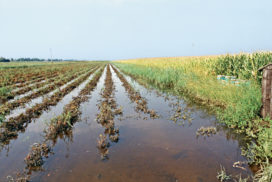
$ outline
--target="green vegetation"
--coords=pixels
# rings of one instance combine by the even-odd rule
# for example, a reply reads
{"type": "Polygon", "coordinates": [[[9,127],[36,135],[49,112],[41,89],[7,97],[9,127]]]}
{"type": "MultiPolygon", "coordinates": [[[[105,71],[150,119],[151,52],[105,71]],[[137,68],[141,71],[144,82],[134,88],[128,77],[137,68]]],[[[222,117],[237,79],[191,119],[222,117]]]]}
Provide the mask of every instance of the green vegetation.
{"type": "Polygon", "coordinates": [[[25,69],[26,68],[32,68],[34,67],[38,69],[41,67],[45,66],[49,66],[49,65],[53,66],[66,65],[75,63],[79,63],[75,61],[73,62],[45,62],[47,61],[39,62],[34,61],[28,62],[16,62],[12,61],[14,62],[0,62],[0,70],[2,71],[11,70],[12,68],[16,69],[21,68],[25,69]]]}
{"type": "Polygon", "coordinates": [[[255,176],[255,179],[253,180],[260,182],[271,182],[272,180],[272,165],[267,161],[261,168],[257,173],[255,176]]]}
{"type": "Polygon", "coordinates": [[[1,113],[0,115],[0,123],[2,123],[5,119],[5,118],[1,113]]]}
{"type": "Polygon", "coordinates": [[[10,60],[2,57],[0,57],[0,62],[10,62],[10,60]]]}
{"type": "Polygon", "coordinates": [[[231,179],[231,177],[229,174],[228,176],[224,167],[220,166],[220,168],[221,168],[216,177],[217,177],[217,179],[221,182],[225,182],[231,179]]]}
{"type": "Polygon", "coordinates": [[[13,89],[5,87],[0,87],[0,99],[1,101],[1,97],[6,97],[11,96],[11,90],[13,89]]]}
{"type": "MultiPolygon", "coordinates": [[[[32,58],[21,58],[15,59],[11,58],[13,59],[9,59],[2,57],[0,57],[0,62],[43,62],[50,61],[55,62],[62,61],[66,61],[66,60],[60,59],[48,59],[32,58]]],[[[74,61],[72,60],[67,60],[68,61],[74,61]]]]}
{"type": "MultiPolygon", "coordinates": [[[[247,147],[243,148],[243,154],[248,157],[250,163],[258,164],[262,165],[267,159],[272,160],[272,122],[268,119],[261,119],[259,115],[261,107],[261,73],[256,72],[259,68],[269,63],[272,57],[272,52],[265,52],[263,53],[244,54],[234,55],[199,57],[169,58],[157,58],[147,59],[125,60],[119,61],[115,63],[122,71],[140,81],[146,81],[155,86],[161,89],[170,90],[179,95],[183,95],[192,100],[203,105],[208,106],[216,113],[219,120],[230,128],[234,128],[237,132],[246,134],[247,138],[255,143],[250,143],[247,147]],[[235,76],[239,79],[248,79],[250,84],[241,83],[237,85],[217,80],[217,75],[222,75],[235,76]]],[[[263,165],[267,168],[272,168],[268,165],[263,165]]]]}
{"type": "Polygon", "coordinates": [[[257,52],[252,54],[247,54],[231,55],[221,56],[216,59],[215,58],[215,63],[211,68],[216,74],[231,75],[236,76],[242,79],[251,79],[260,81],[262,77],[261,73],[257,71],[259,68],[267,64],[272,61],[272,53],[268,52],[260,53],[257,52]]]}

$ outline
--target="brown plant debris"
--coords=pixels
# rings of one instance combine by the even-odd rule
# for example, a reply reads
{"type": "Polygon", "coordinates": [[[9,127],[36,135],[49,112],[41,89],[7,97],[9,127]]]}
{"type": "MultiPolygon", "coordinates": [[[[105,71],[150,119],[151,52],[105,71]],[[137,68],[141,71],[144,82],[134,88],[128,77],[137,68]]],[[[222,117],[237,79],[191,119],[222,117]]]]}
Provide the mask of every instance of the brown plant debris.
{"type": "Polygon", "coordinates": [[[100,133],[99,138],[97,141],[97,146],[99,150],[100,154],[102,160],[107,159],[108,159],[109,148],[110,144],[107,139],[107,136],[105,136],[101,134],[100,133]]]}
{"type": "Polygon", "coordinates": [[[107,140],[107,136],[111,142],[118,142],[119,138],[119,129],[115,127],[114,118],[116,115],[120,115],[124,112],[122,112],[122,107],[118,108],[116,102],[114,98],[114,92],[115,88],[113,83],[111,70],[109,65],[107,65],[106,75],[105,82],[105,88],[101,94],[102,95],[102,99],[98,107],[100,111],[96,118],[97,122],[101,124],[105,129],[104,134],[105,132],[106,136],[99,135],[101,136],[98,137],[100,137],[98,141],[98,147],[101,155],[101,159],[106,159],[108,155],[109,151],[109,149],[108,151],[109,146],[105,148],[99,146],[106,146],[104,145],[107,140]]]}
{"type": "Polygon", "coordinates": [[[28,155],[26,156],[25,161],[27,165],[28,168],[33,168],[42,166],[44,162],[44,158],[47,158],[49,154],[51,151],[51,147],[44,143],[40,144],[41,143],[34,143],[31,147],[31,149],[28,155]]]}
{"type": "Polygon", "coordinates": [[[234,162],[233,166],[234,168],[238,168],[246,171],[246,168],[245,167],[248,163],[246,161],[242,162],[240,161],[236,161],[238,162],[234,162]]]}
{"type": "Polygon", "coordinates": [[[212,135],[214,135],[218,132],[217,131],[215,127],[203,127],[203,126],[197,130],[196,134],[197,136],[201,135],[204,136],[208,136],[208,137],[212,135]]]}
{"type": "MultiPolygon", "coordinates": [[[[45,98],[42,103],[37,104],[33,107],[26,110],[26,112],[21,114],[17,117],[11,118],[6,122],[2,123],[0,133],[0,143],[4,142],[8,144],[10,140],[17,137],[19,131],[24,131],[24,130],[27,126],[28,122],[29,124],[33,118],[37,118],[42,114],[43,110],[47,110],[50,106],[55,106],[63,97],[69,93],[98,69],[94,69],[89,72],[75,81],[68,85],[63,89],[55,93],[50,97],[49,98],[45,98]]],[[[60,120],[66,119],[71,116],[73,116],[74,112],[78,112],[77,111],[73,111],[73,113],[71,113],[67,112],[65,116],[61,116],[64,118],[60,120]]],[[[61,127],[64,125],[60,125],[61,127]]],[[[73,110],[73,108],[70,109],[73,110]]]]}
{"type": "Polygon", "coordinates": [[[25,173],[19,173],[15,176],[17,177],[7,176],[7,182],[30,182],[30,176],[25,173]]]}
{"type": "MultiPolygon", "coordinates": [[[[52,91],[62,86],[72,80],[78,77],[78,73],[74,73],[73,75],[68,76],[68,77],[57,80],[48,86],[34,92],[27,96],[21,98],[12,102],[9,102],[5,104],[0,107],[0,113],[4,115],[9,114],[11,110],[24,105],[33,99],[39,97],[39,96],[47,94],[52,91]]],[[[89,75],[89,73],[85,74],[88,75],[89,75]]],[[[85,77],[84,75],[83,77],[85,77]]]]}
{"type": "Polygon", "coordinates": [[[179,101],[171,103],[168,105],[174,109],[171,111],[175,112],[171,115],[170,120],[174,121],[175,123],[179,123],[181,125],[185,125],[185,121],[187,121],[190,126],[192,124],[192,120],[191,113],[186,107],[184,108],[180,105],[179,101]]]}
{"type": "Polygon", "coordinates": [[[98,146],[97,144],[97,146],[99,149],[103,149],[109,147],[110,145],[110,144],[107,139],[107,136],[101,134],[100,133],[99,138],[97,141],[98,146]]]}
{"type": "Polygon", "coordinates": [[[97,84],[102,74],[103,70],[104,69],[100,69],[95,75],[92,79],[92,80],[87,83],[85,87],[81,90],[78,96],[73,98],[73,99],[69,104],[65,106],[63,114],[51,120],[49,127],[45,132],[46,132],[46,138],[55,141],[57,137],[61,134],[65,134],[69,133],[69,129],[71,129],[73,125],[78,119],[80,114],[81,114],[79,109],[81,102],[85,101],[88,99],[87,95],[92,91],[93,91],[97,84]]]}
{"type": "MultiPolygon", "coordinates": [[[[16,91],[11,92],[12,96],[14,97],[14,96],[23,94],[34,89],[40,88],[41,87],[49,83],[54,82],[58,79],[59,79],[58,75],[60,74],[58,73],[56,73],[51,75],[46,77],[47,78],[43,78],[37,81],[35,84],[26,86],[16,91]],[[46,79],[48,80],[45,80],[46,79]],[[42,81],[44,82],[41,82],[42,81]]],[[[6,99],[10,99],[12,98],[8,98],[6,99]]]]}

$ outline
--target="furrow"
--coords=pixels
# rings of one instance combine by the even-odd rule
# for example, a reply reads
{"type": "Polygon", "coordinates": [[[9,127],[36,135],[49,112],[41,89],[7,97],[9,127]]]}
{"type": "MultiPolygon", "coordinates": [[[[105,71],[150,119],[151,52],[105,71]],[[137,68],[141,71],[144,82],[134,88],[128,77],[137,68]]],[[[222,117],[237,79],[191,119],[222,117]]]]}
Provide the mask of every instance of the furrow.
{"type": "MultiPolygon", "coordinates": [[[[19,115],[29,108],[33,107],[37,104],[42,102],[43,100],[43,98],[52,96],[53,94],[62,89],[66,87],[66,86],[80,78],[82,76],[78,76],[78,77],[72,80],[68,79],[70,80],[61,86],[54,89],[56,90],[51,91],[48,93],[44,95],[39,96],[33,99],[27,103],[16,108],[12,110],[11,110],[9,114],[5,116],[6,121],[7,120],[12,117],[15,117],[19,115]]],[[[80,74],[78,75],[83,75],[84,77],[84,73],[80,74]]],[[[53,84],[52,84],[53,86],[55,85],[53,84]]]]}
{"type": "MultiPolygon", "coordinates": [[[[0,103],[1,105],[7,101],[13,99],[15,94],[13,93],[15,92],[19,92],[20,89],[24,90],[25,88],[23,87],[29,87],[34,85],[39,83],[40,82],[45,82],[47,78],[49,78],[53,75],[58,75],[66,73],[72,72],[75,70],[82,70],[86,69],[86,65],[88,67],[93,65],[95,64],[86,64],[80,63],[78,64],[72,64],[74,65],[66,64],[50,66],[42,66],[34,69],[32,68],[22,68],[18,69],[18,68],[3,70],[1,70],[0,81],[0,103]]],[[[25,90],[29,90],[29,88],[28,89],[25,90]]]]}
{"type": "MultiPolygon", "coordinates": [[[[49,86],[39,90],[27,96],[13,102],[7,103],[1,106],[0,109],[0,113],[4,115],[5,115],[9,114],[11,110],[23,105],[27,103],[33,99],[45,94],[46,94],[57,88],[58,88],[68,82],[76,78],[78,75],[76,72],[75,74],[65,79],[62,79],[57,81],[53,84],[49,85],[49,86]]],[[[88,73],[87,74],[88,76],[88,73]]]]}
{"type": "Polygon", "coordinates": [[[53,81],[53,82],[57,79],[63,75],[64,74],[58,75],[60,74],[56,74],[52,75],[46,78],[43,78],[43,79],[31,84],[27,85],[27,86],[11,92],[12,96],[14,97],[14,96],[23,94],[34,89],[39,88],[53,81]]]}
{"type": "Polygon", "coordinates": [[[30,171],[41,167],[44,163],[43,158],[48,156],[49,153],[54,146],[58,137],[63,136],[71,136],[72,130],[73,125],[78,121],[80,114],[79,108],[81,103],[87,101],[89,97],[88,97],[91,93],[96,87],[99,80],[105,68],[100,68],[100,69],[85,86],[80,92],[78,96],[74,97],[72,101],[64,107],[64,112],[57,117],[52,119],[48,127],[45,131],[45,140],[39,144],[36,143],[32,145],[30,151],[26,157],[25,161],[27,165],[27,169],[30,171]],[[34,154],[38,148],[41,154],[38,159],[34,154]],[[48,141],[52,141],[52,143],[48,145],[48,141]]]}
{"type": "Polygon", "coordinates": [[[88,78],[90,75],[94,73],[97,69],[91,71],[87,74],[81,77],[77,80],[73,82],[66,87],[53,94],[50,98],[45,98],[43,102],[35,105],[34,107],[27,109],[25,113],[20,114],[19,116],[10,118],[7,122],[2,123],[0,137],[0,143],[4,143],[10,139],[15,137],[18,135],[18,131],[23,130],[25,129],[24,125],[27,125],[33,118],[37,118],[42,114],[44,110],[48,110],[50,106],[55,106],[63,97],[69,93],[88,78]]]}
{"type": "Polygon", "coordinates": [[[112,142],[118,142],[119,138],[119,130],[115,125],[114,119],[115,115],[119,115],[123,113],[121,108],[117,108],[117,105],[115,100],[114,95],[115,88],[113,83],[111,70],[109,65],[107,65],[107,69],[105,81],[105,87],[102,93],[101,92],[102,97],[102,101],[98,107],[100,111],[96,118],[97,122],[101,124],[101,126],[105,128],[104,135],[100,134],[97,142],[98,144],[98,148],[101,156],[101,160],[108,159],[108,156],[110,144],[107,138],[112,142]]]}
{"type": "Polygon", "coordinates": [[[140,111],[150,115],[151,116],[149,117],[154,119],[159,117],[155,111],[153,110],[148,109],[147,102],[140,94],[139,92],[135,91],[135,89],[131,86],[123,75],[113,66],[112,67],[113,69],[120,80],[121,80],[122,84],[127,92],[129,96],[130,100],[136,104],[136,111],[140,111]]]}
{"type": "Polygon", "coordinates": [[[64,107],[64,110],[62,114],[57,117],[52,119],[49,128],[45,131],[47,140],[49,140],[56,141],[57,137],[61,134],[63,134],[68,133],[76,121],[78,121],[79,115],[81,114],[79,110],[81,102],[84,102],[88,100],[88,96],[95,88],[103,72],[104,68],[101,68],[95,75],[92,79],[92,80],[87,83],[85,87],[81,90],[78,96],[74,97],[72,101],[64,107]]]}
{"type": "MultiPolygon", "coordinates": [[[[18,100],[24,97],[31,95],[31,94],[36,92],[40,90],[50,86],[51,85],[55,86],[54,85],[55,83],[62,79],[65,80],[69,79],[67,80],[69,80],[70,76],[75,74],[79,75],[83,75],[83,74],[88,72],[88,70],[83,70],[85,71],[79,71],[81,72],[74,71],[70,73],[68,73],[64,76],[61,76],[57,78],[59,79],[50,80],[52,81],[47,81],[47,84],[43,87],[42,87],[32,90],[31,91],[24,94],[19,95],[14,98],[13,100],[9,100],[8,102],[14,102],[14,100],[18,100]]],[[[66,82],[65,84],[67,84],[66,82]]]]}
{"type": "MultiPolygon", "coordinates": [[[[43,89],[49,86],[49,85],[53,85],[56,82],[63,78],[66,78],[75,73],[77,71],[70,72],[68,71],[62,74],[56,74],[49,77],[41,80],[41,81],[30,84],[22,88],[16,89],[16,90],[11,92],[11,95],[3,99],[4,104],[7,102],[13,102],[29,95],[39,90],[39,89],[43,89]]],[[[81,72],[77,74],[82,74],[81,72]]]]}
{"type": "MultiPolygon", "coordinates": [[[[2,74],[0,77],[0,86],[3,87],[12,87],[10,88],[19,87],[23,87],[27,84],[30,84],[38,81],[39,79],[40,81],[49,74],[53,74],[61,72],[63,70],[72,68],[75,65],[69,65],[71,64],[66,65],[62,64],[57,64],[52,67],[52,65],[44,66],[40,66],[33,69],[33,67],[23,68],[12,68],[4,70],[1,70],[2,74]]],[[[79,65],[80,67],[80,64],[76,64],[79,65]]]]}

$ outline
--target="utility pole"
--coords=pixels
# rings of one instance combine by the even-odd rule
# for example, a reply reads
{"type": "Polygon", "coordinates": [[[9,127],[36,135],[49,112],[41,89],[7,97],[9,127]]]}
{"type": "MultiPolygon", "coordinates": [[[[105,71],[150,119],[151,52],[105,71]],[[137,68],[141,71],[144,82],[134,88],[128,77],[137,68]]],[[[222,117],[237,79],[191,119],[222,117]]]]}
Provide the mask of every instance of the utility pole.
{"type": "Polygon", "coordinates": [[[53,58],[52,53],[52,49],[50,47],[49,51],[50,51],[51,62],[53,62],[53,59],[52,56],[53,58]]]}

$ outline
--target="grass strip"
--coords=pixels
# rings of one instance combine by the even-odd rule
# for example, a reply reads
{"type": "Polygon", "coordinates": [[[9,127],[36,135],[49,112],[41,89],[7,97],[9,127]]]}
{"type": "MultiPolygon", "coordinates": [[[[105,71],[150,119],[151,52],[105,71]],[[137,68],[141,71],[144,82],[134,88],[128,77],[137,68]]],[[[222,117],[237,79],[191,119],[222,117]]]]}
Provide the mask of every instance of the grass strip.
{"type": "Polygon", "coordinates": [[[257,164],[263,166],[271,166],[272,154],[272,121],[268,119],[263,119],[260,117],[261,99],[260,73],[257,72],[258,68],[268,63],[272,56],[272,53],[255,53],[251,54],[247,54],[207,57],[171,58],[158,58],[130,60],[121,61],[116,64],[122,71],[138,80],[146,82],[157,88],[182,96],[186,99],[200,104],[206,106],[216,113],[218,120],[229,128],[233,128],[235,132],[245,134],[248,145],[242,148],[242,154],[247,157],[249,164],[257,164]],[[237,76],[236,83],[242,80],[239,84],[233,84],[217,80],[217,75],[237,76]],[[245,81],[242,79],[250,79],[245,81]]]}

